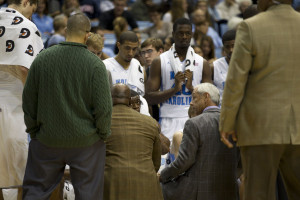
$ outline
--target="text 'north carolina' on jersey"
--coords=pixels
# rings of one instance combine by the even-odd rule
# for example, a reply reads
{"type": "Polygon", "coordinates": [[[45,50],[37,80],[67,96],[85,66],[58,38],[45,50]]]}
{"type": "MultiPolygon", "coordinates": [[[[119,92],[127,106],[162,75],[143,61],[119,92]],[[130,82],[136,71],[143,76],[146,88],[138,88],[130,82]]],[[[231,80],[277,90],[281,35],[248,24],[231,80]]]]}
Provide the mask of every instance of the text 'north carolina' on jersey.
{"type": "Polygon", "coordinates": [[[144,72],[143,68],[139,62],[139,61],[133,58],[130,63],[130,65],[127,70],[126,68],[125,70],[112,56],[112,58],[108,58],[103,61],[105,65],[107,70],[111,71],[112,80],[112,84],[116,84],[120,83],[128,85],[130,88],[138,93],[143,96],[145,91],[144,80],[144,72]]]}
{"type": "MultiPolygon", "coordinates": [[[[182,86],[182,90],[178,92],[170,98],[161,104],[160,109],[160,117],[168,117],[172,118],[181,117],[188,117],[188,110],[190,103],[192,100],[192,92],[188,90],[184,83],[182,86]]],[[[161,91],[167,90],[175,86],[175,74],[171,66],[168,51],[160,55],[161,63],[161,91]]],[[[201,83],[202,77],[203,63],[203,59],[200,55],[195,55],[195,61],[191,71],[193,71],[193,78],[192,85],[195,86],[201,83]]],[[[184,72],[186,62],[182,62],[182,72],[184,72]]]]}

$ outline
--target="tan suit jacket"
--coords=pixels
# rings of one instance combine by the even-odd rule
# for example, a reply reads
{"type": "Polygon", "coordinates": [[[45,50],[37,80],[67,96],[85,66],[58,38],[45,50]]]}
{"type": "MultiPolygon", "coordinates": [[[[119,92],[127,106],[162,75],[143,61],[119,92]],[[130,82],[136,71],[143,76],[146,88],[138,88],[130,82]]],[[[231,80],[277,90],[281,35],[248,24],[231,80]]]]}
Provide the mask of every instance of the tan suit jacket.
{"type": "Polygon", "coordinates": [[[257,15],[241,23],[238,29],[233,54],[231,59],[224,91],[220,121],[220,131],[228,132],[234,130],[237,132],[239,146],[271,144],[300,144],[300,14],[293,10],[290,5],[282,4],[270,7],[267,11],[257,15]]]}
{"type": "Polygon", "coordinates": [[[134,110],[124,105],[114,105],[112,113],[111,133],[106,142],[106,157],[105,170],[104,193],[104,200],[161,200],[163,199],[160,185],[156,173],[160,167],[161,155],[161,145],[159,137],[159,128],[157,122],[151,117],[141,114],[134,110]]]}

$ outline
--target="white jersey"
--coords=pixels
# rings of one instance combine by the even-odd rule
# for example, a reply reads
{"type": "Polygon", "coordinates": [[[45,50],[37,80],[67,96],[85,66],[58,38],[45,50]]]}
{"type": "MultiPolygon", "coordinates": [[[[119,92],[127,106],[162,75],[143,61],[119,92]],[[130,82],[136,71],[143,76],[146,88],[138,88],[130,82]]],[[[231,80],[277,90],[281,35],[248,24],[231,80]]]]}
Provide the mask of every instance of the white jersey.
{"type": "Polygon", "coordinates": [[[133,58],[130,63],[130,65],[128,69],[124,69],[116,60],[115,58],[108,58],[103,61],[105,65],[107,70],[111,71],[112,80],[112,84],[116,84],[120,83],[128,85],[131,89],[135,91],[139,94],[143,96],[145,92],[144,79],[144,72],[143,68],[140,64],[139,61],[133,58]]]}
{"type": "MultiPolygon", "coordinates": [[[[188,90],[184,83],[182,86],[182,90],[171,97],[165,102],[161,103],[160,110],[160,117],[165,118],[163,117],[173,118],[184,117],[182,118],[188,117],[188,110],[190,103],[192,99],[192,92],[188,90]]],[[[160,55],[161,65],[161,91],[167,90],[175,86],[175,75],[174,71],[171,66],[169,50],[166,52],[160,55]]],[[[200,84],[202,79],[203,63],[203,58],[196,54],[194,62],[186,62],[191,64],[191,71],[193,71],[193,80],[192,82],[193,86],[200,84]]],[[[182,68],[183,72],[186,66],[183,61],[182,68]]]]}
{"type": "Polygon", "coordinates": [[[225,58],[226,57],[222,57],[213,62],[214,70],[214,78],[213,82],[216,87],[218,88],[220,95],[220,106],[222,102],[222,97],[225,85],[225,83],[228,71],[228,64],[225,58]]]}
{"type": "Polygon", "coordinates": [[[26,132],[25,133],[26,127],[24,121],[24,114],[22,108],[22,102],[23,82],[18,77],[20,69],[19,65],[29,68],[33,60],[43,47],[43,44],[38,30],[34,24],[20,13],[12,8],[1,8],[0,11],[0,139],[0,188],[15,186],[21,186],[23,181],[28,152],[28,140],[26,132]]]}

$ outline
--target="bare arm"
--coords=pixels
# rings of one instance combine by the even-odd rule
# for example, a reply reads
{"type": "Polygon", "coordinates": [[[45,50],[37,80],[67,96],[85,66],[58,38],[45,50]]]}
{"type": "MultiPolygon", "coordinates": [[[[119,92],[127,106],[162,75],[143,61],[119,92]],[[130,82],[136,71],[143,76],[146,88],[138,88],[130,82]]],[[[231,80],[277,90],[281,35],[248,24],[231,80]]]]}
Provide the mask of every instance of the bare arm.
{"type": "Polygon", "coordinates": [[[146,92],[145,97],[149,105],[159,104],[160,103],[167,100],[168,99],[179,91],[181,90],[181,86],[183,83],[184,79],[184,75],[182,72],[178,72],[175,76],[175,87],[167,90],[161,91],[159,91],[161,84],[161,62],[159,57],[154,59],[151,65],[149,78],[146,84],[146,92]]]}
{"type": "Polygon", "coordinates": [[[208,82],[209,83],[213,83],[212,80],[212,76],[211,69],[208,62],[204,59],[203,61],[203,65],[202,78],[202,83],[208,82]]]}
{"type": "Polygon", "coordinates": [[[160,134],[159,128],[157,124],[157,132],[155,133],[155,137],[153,145],[152,160],[156,171],[157,173],[160,167],[161,161],[161,143],[159,134],[160,134]]]}
{"type": "Polygon", "coordinates": [[[211,67],[211,71],[212,77],[211,75],[212,79],[213,82],[214,78],[214,66],[212,62],[210,65],[209,63],[210,69],[211,67]]]}
{"type": "Polygon", "coordinates": [[[15,77],[21,80],[24,86],[24,84],[25,84],[28,73],[28,69],[27,68],[20,65],[0,65],[0,69],[1,71],[5,71],[9,73],[15,77]]]}

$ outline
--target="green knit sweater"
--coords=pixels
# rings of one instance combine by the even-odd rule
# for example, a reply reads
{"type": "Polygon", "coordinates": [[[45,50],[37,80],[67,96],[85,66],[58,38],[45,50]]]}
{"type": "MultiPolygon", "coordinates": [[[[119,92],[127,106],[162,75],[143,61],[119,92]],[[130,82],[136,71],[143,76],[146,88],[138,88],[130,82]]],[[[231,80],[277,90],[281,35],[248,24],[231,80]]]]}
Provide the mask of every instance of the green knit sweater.
{"type": "Polygon", "coordinates": [[[26,131],[30,134],[32,138],[36,138],[42,143],[48,146],[53,147],[70,148],[91,146],[100,139],[105,140],[110,133],[112,103],[109,84],[105,67],[102,61],[96,56],[87,50],[86,45],[69,42],[63,42],[41,52],[32,63],[23,92],[23,107],[25,122],[27,127],[26,131]]]}

